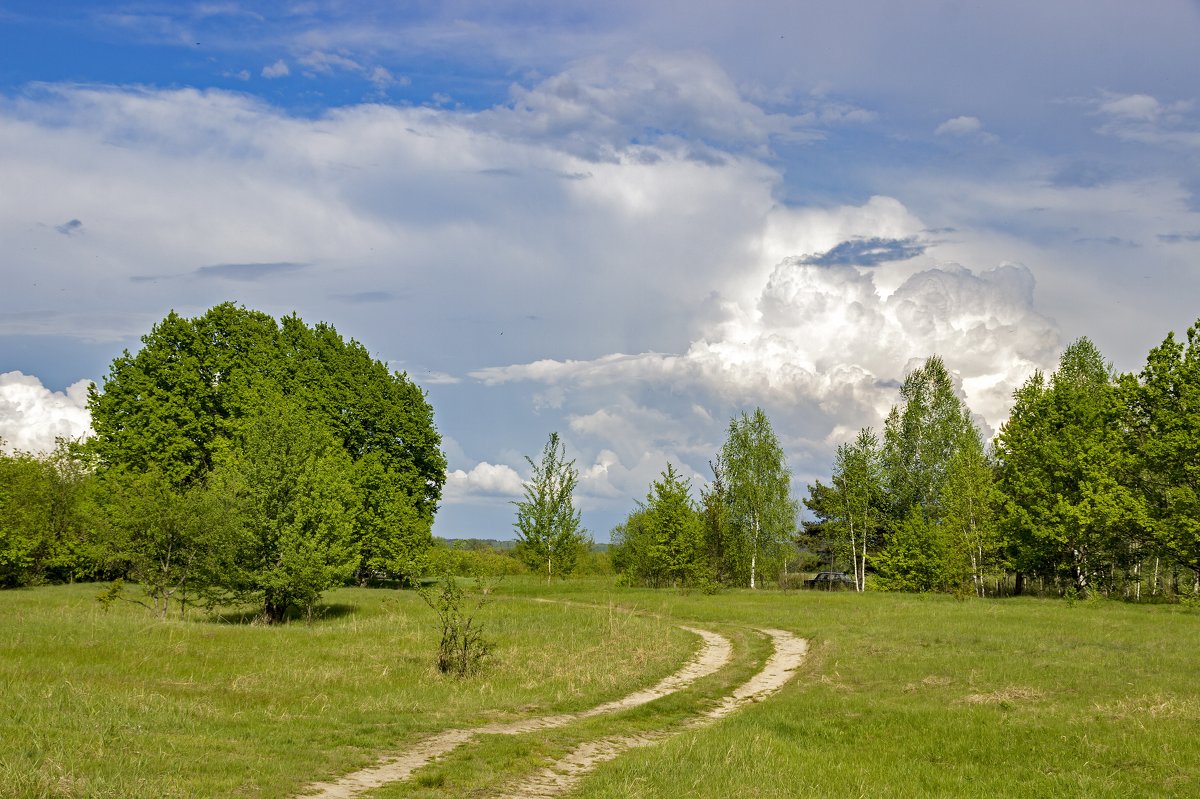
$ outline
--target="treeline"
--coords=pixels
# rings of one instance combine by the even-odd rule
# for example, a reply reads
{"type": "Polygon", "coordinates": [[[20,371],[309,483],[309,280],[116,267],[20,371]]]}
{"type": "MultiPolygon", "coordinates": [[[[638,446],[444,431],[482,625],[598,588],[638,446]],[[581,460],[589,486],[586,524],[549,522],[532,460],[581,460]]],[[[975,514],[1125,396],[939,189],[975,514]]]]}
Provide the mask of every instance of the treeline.
{"type": "Polygon", "coordinates": [[[610,556],[624,583],[657,587],[696,587],[705,591],[720,585],[746,585],[756,588],[766,578],[776,578],[796,556],[795,546],[797,505],[790,493],[791,479],[782,448],[766,414],[759,408],[752,414],[743,413],[731,421],[726,442],[710,464],[714,477],[700,492],[699,503],[692,498],[690,482],[669,463],[650,489],[645,500],[611,533],[610,556]]]}
{"type": "Polygon", "coordinates": [[[445,459],[424,392],[326,324],[307,325],[295,315],[279,320],[226,302],[191,320],[171,313],[143,337],[140,351],[115,358],[101,392],[93,388],[88,398],[95,436],[43,458],[21,453],[0,458],[0,586],[78,579],[129,580],[142,588],[124,597],[151,605],[160,615],[195,602],[257,604],[265,621],[280,621],[293,611],[311,611],[323,591],[336,585],[417,573],[432,542],[431,526],[445,477],[445,459]]]}
{"type": "Polygon", "coordinates": [[[1092,342],[1083,337],[1066,348],[1053,374],[1034,373],[1014,394],[1013,410],[988,448],[966,405],[957,397],[943,362],[935,357],[907,376],[880,440],[869,428],[838,448],[831,482],[811,485],[805,503],[817,519],[805,525],[805,541],[834,567],[854,573],[857,587],[923,591],[972,592],[981,596],[1035,590],[1077,596],[1092,593],[1139,599],[1147,595],[1197,594],[1200,568],[1200,322],[1179,343],[1172,334],[1149,353],[1145,367],[1137,374],[1116,374],[1092,342]]]}
{"type": "MultiPolygon", "coordinates": [[[[504,541],[484,539],[465,539],[447,540],[434,537],[433,544],[424,556],[424,574],[432,576],[447,574],[468,577],[499,577],[542,573],[542,563],[516,541],[504,541]]],[[[571,574],[584,576],[611,575],[613,570],[607,547],[590,543],[573,558],[571,574]]]]}

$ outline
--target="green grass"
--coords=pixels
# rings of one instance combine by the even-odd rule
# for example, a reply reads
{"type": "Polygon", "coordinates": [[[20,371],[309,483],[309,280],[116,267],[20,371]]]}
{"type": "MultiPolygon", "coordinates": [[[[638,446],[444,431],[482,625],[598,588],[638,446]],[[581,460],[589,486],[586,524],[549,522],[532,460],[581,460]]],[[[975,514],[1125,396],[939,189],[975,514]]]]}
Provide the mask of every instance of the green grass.
{"type": "Polygon", "coordinates": [[[200,621],[157,621],[137,606],[100,611],[94,585],[0,592],[0,797],[286,797],[309,782],[347,773],[427,732],[590,707],[656,681],[684,661],[697,642],[665,621],[706,623],[734,640],[735,663],[690,689],[644,707],[526,736],[485,736],[415,773],[412,781],[375,790],[371,798],[483,796],[542,767],[583,740],[638,731],[670,729],[754,673],[769,647],[750,627],[783,627],[811,640],[810,656],[792,683],[773,697],[705,728],[623,755],[584,780],[579,797],[955,797],[959,796],[1168,797],[1200,795],[1200,612],[1177,607],[1023,599],[987,601],[883,594],[736,591],[710,596],[612,588],[606,579],[552,585],[519,579],[506,582],[483,614],[498,645],[496,659],[484,676],[461,682],[435,674],[433,615],[411,591],[347,590],[330,595],[333,611],[314,624],[271,628],[200,621]],[[592,603],[597,607],[532,602],[536,597],[592,603]],[[624,613],[623,606],[661,615],[663,619],[624,613]]]}
{"type": "Polygon", "coordinates": [[[460,681],[439,675],[433,667],[436,629],[433,614],[413,592],[347,589],[329,595],[333,613],[310,626],[299,622],[278,628],[207,621],[159,621],[140,607],[120,603],[105,613],[94,600],[98,587],[83,585],[0,592],[0,797],[283,797],[314,780],[331,778],[367,764],[421,734],[454,727],[582,709],[625,694],[674,671],[695,647],[694,638],[655,619],[502,597],[480,612],[488,634],[497,644],[494,660],[483,677],[460,681]]]}
{"type": "MultiPolygon", "coordinates": [[[[778,626],[810,638],[814,647],[804,671],[778,696],[705,730],[686,734],[658,747],[639,750],[600,769],[578,794],[582,797],[789,797],[802,796],[951,797],[956,796],[1163,797],[1200,795],[1200,697],[1196,682],[1200,616],[1173,607],[1015,599],[959,602],[949,598],[875,594],[738,594],[713,598],[683,597],[671,608],[676,616],[778,626]]],[[[659,596],[636,600],[658,606],[659,596]]]]}

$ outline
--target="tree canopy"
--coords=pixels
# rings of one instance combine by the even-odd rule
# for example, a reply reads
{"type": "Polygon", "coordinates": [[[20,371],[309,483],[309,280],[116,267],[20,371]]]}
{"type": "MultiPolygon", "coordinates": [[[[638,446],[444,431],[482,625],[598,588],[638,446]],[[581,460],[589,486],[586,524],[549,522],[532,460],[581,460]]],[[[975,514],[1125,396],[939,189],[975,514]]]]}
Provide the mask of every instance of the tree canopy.
{"type": "MultiPolygon", "coordinates": [[[[271,316],[226,302],[191,320],[172,312],[143,337],[141,349],[115,358],[101,390],[93,387],[88,397],[95,434],[82,448],[102,474],[151,475],[181,499],[220,487],[222,503],[236,503],[242,520],[237,557],[224,563],[215,578],[226,591],[259,598],[272,621],[282,618],[288,607],[309,607],[322,590],[354,574],[358,579],[409,574],[431,541],[431,527],[445,479],[445,462],[430,406],[420,388],[324,323],[309,327],[295,314],[276,322],[271,316]]],[[[181,536],[195,526],[172,524],[153,534],[133,524],[124,540],[144,543],[181,536]]],[[[144,484],[125,496],[141,504],[162,491],[144,484]]]]}

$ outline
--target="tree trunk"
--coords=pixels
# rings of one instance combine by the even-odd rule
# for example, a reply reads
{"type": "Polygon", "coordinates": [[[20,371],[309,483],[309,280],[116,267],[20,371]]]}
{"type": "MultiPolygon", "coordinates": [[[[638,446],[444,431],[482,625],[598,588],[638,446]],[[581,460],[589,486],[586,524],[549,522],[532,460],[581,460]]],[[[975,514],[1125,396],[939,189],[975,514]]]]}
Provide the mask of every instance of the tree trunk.
{"type": "Polygon", "coordinates": [[[754,519],[754,531],[752,541],[752,553],[750,583],[750,588],[755,590],[756,584],[756,567],[757,545],[759,534],[759,523],[757,518],[754,519]]]}
{"type": "Polygon", "coordinates": [[[272,598],[266,598],[264,605],[264,618],[267,624],[272,625],[286,621],[287,607],[287,603],[281,603],[272,598]]]}

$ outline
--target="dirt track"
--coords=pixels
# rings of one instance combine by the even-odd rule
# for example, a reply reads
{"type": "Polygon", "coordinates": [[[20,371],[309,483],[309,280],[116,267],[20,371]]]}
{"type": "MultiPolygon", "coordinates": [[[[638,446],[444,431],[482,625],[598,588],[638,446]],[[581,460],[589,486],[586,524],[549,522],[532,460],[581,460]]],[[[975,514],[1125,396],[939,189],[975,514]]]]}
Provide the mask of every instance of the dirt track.
{"type": "Polygon", "coordinates": [[[717,706],[675,729],[651,734],[615,737],[586,742],[552,765],[527,780],[501,794],[502,799],[529,799],[555,797],[570,790],[588,773],[600,765],[631,749],[660,742],[683,732],[705,726],[752,702],[759,701],[783,687],[802,661],[807,651],[807,642],[784,631],[765,629],[761,631],[772,637],[776,649],[762,670],[728,696],[717,706]]]}
{"type": "MultiPolygon", "coordinates": [[[[368,790],[390,783],[405,780],[417,769],[467,743],[477,736],[486,734],[519,735],[560,727],[577,720],[636,707],[671,694],[720,669],[730,660],[732,649],[729,640],[714,632],[690,627],[682,627],[704,639],[700,652],[682,668],[652,687],[585,711],[441,732],[420,740],[403,752],[332,782],[312,784],[300,795],[308,799],[348,799],[368,790]]],[[[641,736],[621,736],[585,742],[559,761],[518,785],[504,789],[500,796],[509,799],[557,796],[571,789],[585,775],[596,767],[633,748],[653,744],[685,731],[705,726],[752,702],[760,700],[780,689],[789,679],[806,654],[806,641],[781,630],[761,630],[773,639],[774,652],[761,670],[712,708],[674,729],[641,736]]]]}
{"type": "Polygon", "coordinates": [[[375,787],[406,779],[415,770],[461,746],[480,734],[519,735],[562,726],[577,720],[636,707],[678,691],[703,677],[716,672],[729,661],[733,649],[728,639],[710,631],[689,627],[682,628],[701,636],[703,643],[697,655],[682,668],[650,688],[635,692],[625,697],[578,713],[549,716],[508,723],[486,725],[474,728],[448,730],[420,740],[403,753],[387,758],[375,765],[347,775],[334,782],[312,784],[301,796],[323,799],[348,799],[375,787]]]}

